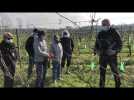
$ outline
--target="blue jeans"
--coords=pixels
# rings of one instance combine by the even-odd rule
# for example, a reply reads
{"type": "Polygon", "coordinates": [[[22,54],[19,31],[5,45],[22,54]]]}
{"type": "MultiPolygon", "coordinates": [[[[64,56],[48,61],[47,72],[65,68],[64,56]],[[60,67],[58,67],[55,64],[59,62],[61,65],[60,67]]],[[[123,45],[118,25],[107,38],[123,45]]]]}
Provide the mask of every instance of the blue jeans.
{"type": "Polygon", "coordinates": [[[36,66],[37,79],[36,80],[36,87],[41,88],[45,87],[44,86],[44,82],[46,77],[47,69],[47,62],[39,62],[35,64],[36,66]]]}
{"type": "Polygon", "coordinates": [[[57,62],[53,62],[53,80],[58,80],[60,77],[61,68],[61,64],[57,62]]]}

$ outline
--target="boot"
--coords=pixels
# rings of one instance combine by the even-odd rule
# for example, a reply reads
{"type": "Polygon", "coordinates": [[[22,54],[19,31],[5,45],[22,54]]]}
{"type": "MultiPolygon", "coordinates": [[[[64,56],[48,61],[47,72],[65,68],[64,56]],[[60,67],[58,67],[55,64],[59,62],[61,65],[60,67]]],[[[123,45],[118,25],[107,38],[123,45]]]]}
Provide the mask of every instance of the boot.
{"type": "Polygon", "coordinates": [[[72,73],[69,71],[69,67],[68,65],[65,73],[68,74],[72,73]]]}

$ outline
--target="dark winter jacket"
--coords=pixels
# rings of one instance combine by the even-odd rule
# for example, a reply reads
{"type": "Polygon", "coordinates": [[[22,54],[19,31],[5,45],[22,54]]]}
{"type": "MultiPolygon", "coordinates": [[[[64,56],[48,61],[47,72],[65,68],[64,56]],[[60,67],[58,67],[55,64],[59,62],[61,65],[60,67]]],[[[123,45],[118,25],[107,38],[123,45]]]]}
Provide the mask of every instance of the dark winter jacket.
{"type": "Polygon", "coordinates": [[[95,47],[95,51],[97,51],[101,52],[101,54],[105,55],[105,54],[109,47],[113,47],[110,49],[115,50],[116,50],[117,53],[121,51],[122,45],[122,41],[120,35],[114,28],[110,28],[109,30],[105,31],[103,31],[103,30],[99,32],[96,38],[95,47]]]}
{"type": "Polygon", "coordinates": [[[34,39],[33,35],[29,37],[26,42],[25,47],[26,50],[29,56],[34,57],[34,51],[33,47],[34,39]]]}
{"type": "Polygon", "coordinates": [[[62,37],[60,40],[61,43],[63,48],[63,53],[66,54],[72,54],[74,46],[73,40],[69,37],[62,37]]]}

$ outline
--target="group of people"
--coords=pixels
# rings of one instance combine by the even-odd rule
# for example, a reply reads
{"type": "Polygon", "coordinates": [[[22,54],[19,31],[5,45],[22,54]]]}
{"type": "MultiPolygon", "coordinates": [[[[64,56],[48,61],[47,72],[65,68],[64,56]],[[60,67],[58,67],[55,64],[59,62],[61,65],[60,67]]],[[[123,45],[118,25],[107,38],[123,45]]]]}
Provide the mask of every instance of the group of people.
{"type": "MultiPolygon", "coordinates": [[[[43,30],[34,29],[32,35],[27,39],[26,43],[25,48],[29,56],[28,77],[29,78],[31,77],[33,68],[35,65],[36,71],[36,87],[44,87],[44,83],[46,78],[47,70],[49,61],[52,61],[52,67],[53,65],[52,72],[52,78],[54,83],[58,82],[57,81],[57,80],[61,80],[62,78],[63,69],[66,68],[66,73],[69,73],[69,67],[71,63],[72,53],[74,48],[74,44],[72,40],[68,31],[63,31],[61,37],[60,37],[56,34],[53,35],[50,48],[49,50],[48,47],[47,43],[45,39],[46,38],[46,34],[43,30]],[[66,67],[64,67],[66,62],[67,61],[66,67]]],[[[102,21],[102,30],[97,34],[96,39],[94,50],[94,55],[98,54],[99,55],[100,73],[100,87],[103,88],[105,87],[105,78],[106,68],[108,64],[109,64],[114,76],[115,81],[115,85],[118,89],[119,88],[121,84],[120,77],[117,65],[117,54],[121,51],[122,47],[122,42],[121,37],[119,33],[115,28],[111,27],[110,22],[107,18],[102,21]]],[[[18,54],[17,49],[14,43],[13,42],[13,34],[9,32],[5,32],[3,36],[3,40],[0,44],[0,66],[4,74],[4,87],[13,87],[14,79],[16,64],[18,58],[18,54]]]]}
{"type": "Polygon", "coordinates": [[[67,60],[67,68],[66,73],[69,73],[69,67],[71,63],[71,59],[74,46],[73,41],[70,36],[69,32],[67,30],[62,33],[62,37],[61,38],[57,35],[55,34],[53,35],[51,45],[49,51],[47,44],[45,40],[45,32],[43,31],[37,30],[39,29],[34,29],[33,32],[33,34],[27,39],[26,44],[26,51],[28,52],[29,58],[28,76],[29,79],[32,73],[33,66],[35,65],[36,69],[37,77],[36,83],[36,87],[43,87],[46,76],[48,66],[48,62],[51,60],[52,60],[53,70],[53,82],[55,83],[62,78],[63,69],[65,65],[65,61],[67,60]]]}

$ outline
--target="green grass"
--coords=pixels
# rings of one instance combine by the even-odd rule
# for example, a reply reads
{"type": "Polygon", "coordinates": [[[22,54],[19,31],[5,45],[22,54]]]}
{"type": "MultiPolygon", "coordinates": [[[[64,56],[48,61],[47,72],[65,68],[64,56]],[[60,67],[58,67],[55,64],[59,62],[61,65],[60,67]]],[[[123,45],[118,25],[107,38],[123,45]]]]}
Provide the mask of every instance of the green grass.
{"type": "MultiPolygon", "coordinates": [[[[64,74],[63,76],[63,80],[57,82],[57,85],[54,85],[52,79],[52,70],[50,67],[48,70],[47,77],[45,82],[45,86],[49,88],[57,87],[58,88],[76,88],[78,87],[89,88],[93,87],[98,88],[99,82],[99,71],[98,67],[94,70],[93,71],[89,68],[84,65],[72,65],[70,69],[71,74],[64,74]]],[[[17,70],[15,77],[15,82],[14,86],[15,88],[24,87],[35,87],[35,83],[36,77],[35,68],[34,68],[32,77],[28,81],[27,76],[27,72],[26,74],[27,67],[24,67],[20,69],[18,65],[17,70]]],[[[134,86],[133,82],[134,82],[132,79],[134,78],[130,73],[133,73],[134,71],[132,69],[133,66],[129,66],[128,68],[127,66],[126,72],[123,76],[122,74],[122,87],[132,87],[134,86]],[[128,74],[127,76],[126,78],[126,74],[128,74]]],[[[111,74],[110,68],[107,69],[106,78],[106,87],[114,87],[114,78],[112,76],[112,72],[111,74]]],[[[2,84],[4,83],[0,83],[1,88],[2,86],[2,84]]],[[[1,76],[0,78],[2,80],[3,80],[1,76]]]]}

